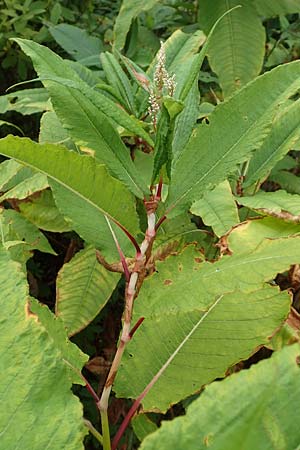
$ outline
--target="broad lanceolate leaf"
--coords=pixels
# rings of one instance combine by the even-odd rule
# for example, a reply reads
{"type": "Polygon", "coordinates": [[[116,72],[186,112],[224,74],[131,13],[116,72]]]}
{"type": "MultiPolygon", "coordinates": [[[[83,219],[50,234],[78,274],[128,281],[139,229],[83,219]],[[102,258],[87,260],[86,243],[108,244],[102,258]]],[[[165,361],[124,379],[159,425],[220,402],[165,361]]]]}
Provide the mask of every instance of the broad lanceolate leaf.
{"type": "Polygon", "coordinates": [[[9,254],[2,249],[0,255],[1,292],[0,296],[2,315],[0,331],[1,335],[1,366],[2,380],[0,392],[1,404],[6,406],[2,411],[0,419],[1,439],[1,445],[8,449],[20,447],[25,450],[37,450],[49,448],[56,450],[64,448],[71,448],[75,450],[83,450],[83,439],[85,432],[82,420],[82,407],[77,397],[71,393],[71,377],[75,379],[63,359],[63,357],[80,371],[86,359],[76,346],[68,342],[63,326],[50,311],[44,311],[44,307],[39,306],[35,300],[29,300],[27,282],[20,265],[10,260],[9,254]],[[37,317],[41,314],[42,318],[37,317]]]}
{"type": "Polygon", "coordinates": [[[208,53],[209,57],[209,61],[213,71],[217,73],[225,97],[227,97],[258,75],[262,67],[265,47],[265,32],[260,20],[254,7],[248,0],[217,0],[213,2],[209,0],[200,0],[199,5],[199,11],[200,27],[207,33],[219,17],[229,9],[240,4],[242,7],[235,10],[223,18],[210,40],[208,53]]]}
{"type": "Polygon", "coordinates": [[[113,292],[120,277],[120,274],[107,271],[97,260],[94,247],[88,247],[75,255],[71,261],[63,266],[58,275],[57,284],[56,315],[60,317],[64,323],[69,335],[74,335],[89,324],[95,317],[103,307],[113,292]]]}
{"type": "MultiPolygon", "coordinates": [[[[130,120],[130,116],[123,111],[113,102],[99,92],[94,90],[80,79],[67,63],[49,49],[31,41],[17,39],[17,42],[25,53],[31,57],[36,70],[50,94],[54,109],[63,125],[69,132],[72,138],[78,143],[94,150],[96,158],[107,165],[108,169],[114,176],[123,181],[134,194],[142,198],[147,191],[147,187],[137,171],[130,157],[129,151],[122,142],[118,134],[106,116],[111,117],[126,128],[130,123],[134,123],[134,130],[137,126],[136,121],[130,120]]],[[[144,129],[140,127],[141,132],[145,134],[144,129]]]]}
{"type": "Polygon", "coordinates": [[[234,169],[236,164],[245,161],[254,150],[260,147],[270,128],[272,119],[279,106],[299,89],[300,83],[300,62],[295,62],[278,67],[259,77],[252,82],[230,99],[217,107],[209,116],[210,124],[203,123],[197,127],[179,158],[174,163],[172,169],[172,181],[167,202],[167,212],[176,215],[189,207],[194,201],[199,200],[205,191],[224,180],[234,169]]]}
{"type": "MultiPolygon", "coordinates": [[[[97,228],[97,222],[102,223],[104,213],[113,220],[119,222],[128,229],[131,233],[136,234],[138,227],[138,221],[135,209],[135,204],[133,196],[128,192],[124,185],[110,176],[107,172],[105,166],[98,164],[92,157],[78,154],[69,151],[63,147],[57,146],[50,144],[37,144],[26,138],[20,138],[9,136],[0,140],[0,153],[6,156],[14,158],[18,161],[44,173],[52,180],[52,184],[57,184],[63,188],[73,199],[77,199],[82,210],[77,213],[84,215],[85,204],[93,214],[90,218],[94,221],[93,226],[97,228]],[[122,200],[122,207],[119,206],[122,200]]],[[[103,237],[99,234],[99,242],[103,237]]],[[[108,228],[105,238],[107,241],[108,228]]]]}
{"type": "Polygon", "coordinates": [[[253,3],[259,14],[263,17],[270,17],[278,15],[282,15],[296,13],[300,11],[300,5],[298,0],[263,0],[265,1],[258,0],[254,0],[253,3]]]}
{"type": "Polygon", "coordinates": [[[191,212],[195,215],[200,216],[205,224],[212,227],[215,233],[219,237],[223,235],[233,226],[239,223],[239,218],[237,208],[231,189],[229,182],[226,180],[212,190],[205,193],[202,199],[194,203],[191,208],[191,212]]]}
{"type": "Polygon", "coordinates": [[[298,100],[281,112],[274,122],[270,133],[265,140],[262,145],[254,154],[250,160],[245,179],[243,184],[244,188],[256,185],[264,180],[278,161],[292,149],[294,144],[300,139],[300,101],[298,100]]]}
{"type": "Polygon", "coordinates": [[[228,368],[239,361],[248,357],[256,347],[265,343],[275,330],[283,321],[288,313],[290,301],[288,294],[264,283],[299,260],[300,238],[265,240],[253,251],[224,257],[216,263],[203,262],[193,247],[188,247],[179,257],[172,257],[158,265],[158,272],[144,282],[139,295],[139,300],[135,306],[133,323],[140,317],[145,317],[144,322],[129,345],[116,381],[117,396],[137,397],[162,367],[167,366],[159,379],[144,399],[143,404],[146,409],[158,408],[165,411],[171,403],[175,403],[194,392],[217,377],[222,377],[228,368]]]}
{"type": "Polygon", "coordinates": [[[265,215],[272,215],[290,221],[300,222],[300,195],[294,194],[290,194],[283,190],[279,190],[274,192],[267,192],[261,191],[253,196],[249,197],[243,197],[237,198],[238,203],[256,211],[260,212],[265,215]]]}
{"type": "Polygon", "coordinates": [[[116,49],[120,50],[124,47],[126,39],[127,34],[129,31],[132,22],[134,18],[138,16],[141,12],[146,11],[152,8],[159,0],[150,0],[145,3],[138,0],[123,0],[120,10],[115,23],[114,32],[114,45],[116,49]]]}
{"type": "Polygon", "coordinates": [[[220,382],[214,383],[206,388],[204,392],[188,409],[186,416],[178,418],[172,421],[164,422],[159,430],[147,438],[141,445],[140,450],[155,450],[159,448],[163,450],[204,450],[208,447],[212,450],[246,450],[261,449],[268,450],[279,449],[294,450],[299,448],[300,436],[300,431],[297,421],[292,419],[300,414],[300,398],[299,367],[298,362],[300,351],[300,345],[296,344],[275,353],[272,358],[255,364],[248,370],[239,372],[220,382]]]}

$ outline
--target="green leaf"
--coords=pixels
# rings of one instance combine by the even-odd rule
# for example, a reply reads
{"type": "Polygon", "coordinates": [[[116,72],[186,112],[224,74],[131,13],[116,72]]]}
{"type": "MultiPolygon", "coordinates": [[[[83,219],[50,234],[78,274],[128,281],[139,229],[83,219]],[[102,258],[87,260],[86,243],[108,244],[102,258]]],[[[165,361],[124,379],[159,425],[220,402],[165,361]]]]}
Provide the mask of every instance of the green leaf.
{"type": "Polygon", "coordinates": [[[210,40],[208,52],[209,60],[211,68],[217,74],[225,97],[231,96],[234,92],[258,75],[262,67],[265,50],[265,32],[260,20],[254,7],[248,0],[217,0],[213,2],[209,0],[200,0],[199,5],[200,26],[207,34],[219,17],[230,8],[241,4],[242,7],[233,11],[225,17],[217,27],[210,40]]]}
{"type": "Polygon", "coordinates": [[[138,223],[133,196],[128,192],[124,185],[110,176],[104,166],[97,163],[92,157],[78,154],[69,151],[63,147],[50,144],[37,144],[26,138],[20,138],[9,136],[0,140],[0,153],[12,158],[46,174],[51,181],[51,185],[60,186],[62,191],[68,195],[68,202],[72,201],[76,204],[78,219],[87,228],[91,225],[94,230],[98,230],[98,237],[97,244],[109,241],[110,247],[114,244],[107,226],[103,237],[100,233],[104,220],[103,214],[120,223],[134,235],[138,232],[138,223]],[[122,207],[119,206],[122,199],[122,207]]]}
{"type": "Polygon", "coordinates": [[[281,160],[286,153],[291,150],[300,137],[300,122],[299,118],[300,112],[300,101],[298,100],[288,107],[284,109],[274,122],[270,133],[265,140],[260,148],[255,152],[250,160],[243,186],[245,188],[256,185],[263,181],[268,175],[277,162],[281,160]]]}
{"type": "Polygon", "coordinates": [[[0,197],[0,203],[7,199],[15,199],[22,200],[37,192],[41,191],[45,189],[49,186],[47,178],[44,174],[39,173],[35,173],[32,177],[26,179],[18,184],[0,197]]]}
{"type": "Polygon", "coordinates": [[[0,419],[0,427],[2,431],[1,444],[8,449],[20,446],[25,450],[37,450],[49,448],[56,450],[71,448],[75,450],[83,450],[83,438],[86,433],[82,421],[82,406],[77,397],[72,394],[71,387],[73,376],[63,360],[64,357],[75,367],[80,370],[87,359],[74,344],[68,342],[62,323],[56,319],[33,299],[29,301],[27,282],[20,265],[12,261],[6,251],[0,249],[1,296],[0,296],[2,315],[0,333],[1,347],[2,387],[0,395],[1,402],[4,406],[0,419]],[[39,318],[40,312],[43,318],[39,318]]]}
{"type": "Polygon", "coordinates": [[[272,358],[255,364],[251,368],[232,375],[223,381],[214,383],[206,388],[199,398],[192,403],[184,417],[179,417],[171,421],[165,421],[159,430],[147,438],[141,445],[140,450],[155,450],[159,448],[163,450],[206,450],[209,446],[210,450],[247,450],[260,449],[269,450],[278,449],[295,450],[299,448],[300,430],[297,421],[292,419],[300,414],[300,397],[299,366],[296,362],[300,352],[299,344],[296,344],[273,354],[272,358]]]}
{"type": "Polygon", "coordinates": [[[296,175],[292,173],[283,170],[276,173],[271,173],[269,177],[269,180],[278,184],[282,187],[281,188],[291,193],[300,195],[300,190],[299,177],[296,175]]]}
{"type": "Polygon", "coordinates": [[[264,17],[270,17],[278,15],[282,15],[296,13],[300,11],[300,6],[298,0],[263,0],[265,1],[258,0],[254,0],[253,3],[259,14],[264,17]]]}
{"type": "Polygon", "coordinates": [[[88,325],[105,305],[112,294],[120,277],[120,274],[107,271],[97,260],[95,250],[92,246],[87,248],[77,253],[71,261],[63,266],[58,275],[57,284],[56,315],[60,317],[68,331],[68,335],[71,336],[77,333],[88,325]]]}
{"type": "Polygon", "coordinates": [[[117,16],[114,28],[114,47],[119,50],[120,50],[124,47],[126,39],[128,33],[133,19],[137,17],[141,12],[146,11],[152,8],[160,0],[150,0],[146,3],[144,3],[139,0],[123,0],[118,16],[117,16]]]}
{"type": "MultiPolygon", "coordinates": [[[[121,111],[115,104],[103,95],[90,88],[61,58],[50,50],[31,41],[16,39],[16,41],[27,55],[31,57],[35,68],[50,93],[53,106],[62,124],[68,131],[73,139],[78,143],[95,151],[95,157],[101,162],[105,163],[112,174],[125,183],[136,196],[143,198],[148,189],[136,170],[131,160],[129,151],[122,142],[118,134],[108,119],[105,114],[110,111],[109,117],[117,110],[119,114],[113,119],[126,116],[127,124],[130,119],[127,113],[121,111]]],[[[121,124],[126,125],[122,120],[121,124]]]]}
{"type": "Polygon", "coordinates": [[[99,38],[91,36],[84,30],[73,25],[62,23],[53,27],[49,27],[49,31],[58,44],[76,60],[81,61],[81,63],[86,63],[86,65],[100,66],[100,59],[99,57],[100,53],[103,49],[103,44],[99,38]]]}
{"type": "Polygon", "coordinates": [[[0,97],[0,113],[3,114],[9,111],[15,111],[21,113],[19,114],[28,115],[45,111],[51,109],[49,101],[49,95],[45,88],[37,88],[33,89],[26,89],[19,91],[14,92],[1,96],[0,97]]]}
{"type": "Polygon", "coordinates": [[[215,263],[201,262],[200,253],[190,246],[178,257],[171,257],[162,263],[157,263],[158,272],[146,279],[139,294],[139,300],[135,306],[133,324],[140,317],[146,318],[134,338],[129,344],[116,380],[116,391],[118,396],[136,398],[163,367],[163,373],[143,401],[143,407],[147,410],[159,409],[165,411],[172,404],[191,394],[218,377],[223,377],[227,369],[242,359],[248,358],[256,347],[267,342],[274,331],[284,320],[289,310],[290,304],[289,295],[265,284],[279,272],[286,270],[292,264],[299,260],[300,238],[265,240],[251,252],[225,256],[215,263]],[[143,374],[136,378],[135,373],[143,374]]]}
{"type": "Polygon", "coordinates": [[[18,207],[22,215],[39,228],[47,231],[56,232],[60,233],[70,231],[72,229],[70,225],[61,214],[58,209],[53,198],[53,196],[50,190],[44,190],[39,195],[29,199],[25,202],[18,203],[18,207]]]}
{"type": "Polygon", "coordinates": [[[288,221],[300,222],[300,195],[294,194],[290,194],[283,190],[277,190],[279,191],[271,192],[260,191],[253,196],[247,197],[238,197],[237,200],[239,204],[245,206],[258,212],[264,215],[273,215],[288,221]]]}
{"type": "Polygon", "coordinates": [[[175,208],[174,215],[186,210],[194,201],[199,200],[205,191],[224,180],[232,172],[237,164],[245,161],[254,150],[260,147],[270,129],[273,116],[281,104],[296,92],[300,85],[300,62],[294,62],[276,68],[266,74],[259,77],[248,85],[227,101],[216,107],[209,117],[209,124],[203,123],[197,127],[181,155],[174,163],[172,169],[172,180],[167,201],[167,212],[170,216],[171,210],[175,208]]]}
{"type": "Polygon", "coordinates": [[[218,237],[223,236],[228,230],[239,222],[239,218],[237,208],[231,189],[229,182],[226,180],[217,186],[212,190],[205,193],[202,199],[193,204],[190,211],[196,216],[200,216],[205,224],[212,227],[215,233],[218,237]]]}

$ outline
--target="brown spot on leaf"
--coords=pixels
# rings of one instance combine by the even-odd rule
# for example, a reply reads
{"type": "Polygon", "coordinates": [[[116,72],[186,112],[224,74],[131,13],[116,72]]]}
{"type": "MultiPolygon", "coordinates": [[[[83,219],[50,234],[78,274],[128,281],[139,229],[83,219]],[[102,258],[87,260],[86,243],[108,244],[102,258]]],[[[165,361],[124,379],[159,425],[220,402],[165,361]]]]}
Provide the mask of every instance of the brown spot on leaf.
{"type": "Polygon", "coordinates": [[[178,266],[178,270],[181,272],[183,268],[182,264],[179,264],[178,266]]]}
{"type": "Polygon", "coordinates": [[[38,318],[36,314],[33,313],[30,309],[30,301],[28,300],[25,305],[25,314],[27,319],[31,318],[35,320],[37,322],[38,322],[38,318]]]}
{"type": "Polygon", "coordinates": [[[174,282],[170,279],[167,279],[164,281],[164,285],[170,285],[174,282]]]}
{"type": "Polygon", "coordinates": [[[296,358],[296,363],[299,367],[300,365],[300,356],[299,354],[296,358]]]}
{"type": "Polygon", "coordinates": [[[196,263],[201,263],[202,261],[203,260],[199,257],[197,257],[195,258],[194,259],[196,263]]]}

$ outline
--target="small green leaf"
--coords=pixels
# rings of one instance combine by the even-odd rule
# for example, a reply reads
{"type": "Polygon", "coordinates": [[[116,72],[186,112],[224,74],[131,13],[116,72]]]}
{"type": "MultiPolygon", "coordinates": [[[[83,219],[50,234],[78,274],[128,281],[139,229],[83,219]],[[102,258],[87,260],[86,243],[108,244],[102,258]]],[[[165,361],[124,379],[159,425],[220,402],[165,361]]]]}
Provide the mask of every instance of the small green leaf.
{"type": "Polygon", "coordinates": [[[71,261],[63,266],[58,275],[57,284],[56,315],[61,318],[70,336],[74,335],[84,328],[93,320],[109,299],[120,277],[120,274],[107,271],[97,260],[95,250],[92,246],[87,248],[77,253],[71,261]]]}
{"type": "Polygon", "coordinates": [[[99,38],[91,36],[84,30],[76,26],[65,23],[61,23],[53,27],[49,27],[49,31],[58,44],[77,61],[88,60],[89,65],[101,66],[99,55],[103,48],[103,44],[99,38]]]}
{"type": "Polygon", "coordinates": [[[205,193],[202,199],[193,204],[190,210],[195,216],[200,216],[205,224],[212,227],[216,235],[219,237],[223,235],[233,226],[239,223],[239,219],[237,207],[233,196],[229,182],[226,180],[217,186],[212,190],[205,193]]]}
{"type": "Polygon", "coordinates": [[[238,197],[237,200],[239,204],[245,206],[258,212],[264,215],[273,215],[276,217],[281,218],[288,221],[300,222],[300,195],[294,194],[290,194],[283,190],[277,190],[279,191],[271,192],[260,191],[253,196],[249,197],[238,197]]]}
{"type": "Polygon", "coordinates": [[[18,203],[18,207],[22,215],[39,228],[43,230],[60,233],[70,231],[72,229],[70,225],[61,214],[58,209],[56,205],[52,194],[50,190],[44,190],[39,195],[29,199],[25,202],[18,203]]]}

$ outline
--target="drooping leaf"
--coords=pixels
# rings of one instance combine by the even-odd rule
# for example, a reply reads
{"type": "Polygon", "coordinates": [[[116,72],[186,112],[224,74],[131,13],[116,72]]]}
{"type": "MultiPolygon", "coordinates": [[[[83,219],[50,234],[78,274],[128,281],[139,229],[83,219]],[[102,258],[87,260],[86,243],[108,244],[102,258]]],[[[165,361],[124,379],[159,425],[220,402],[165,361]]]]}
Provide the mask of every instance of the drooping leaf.
{"type": "Polygon", "coordinates": [[[11,260],[8,253],[1,249],[0,254],[1,292],[0,297],[2,314],[1,325],[1,361],[2,375],[1,402],[4,406],[0,420],[0,427],[2,431],[1,445],[8,449],[19,446],[26,450],[39,450],[46,447],[56,450],[64,448],[71,448],[75,450],[83,450],[83,440],[85,433],[82,417],[83,410],[78,398],[71,393],[71,383],[74,377],[69,368],[62,359],[66,357],[73,366],[80,370],[87,359],[75,345],[68,342],[62,323],[58,323],[50,312],[45,312],[33,299],[29,301],[27,282],[20,265],[11,260]],[[39,312],[45,316],[42,321],[39,317],[39,312]],[[57,330],[52,334],[51,329],[57,330]]]}
{"type": "Polygon", "coordinates": [[[274,192],[270,192],[260,191],[253,196],[247,197],[241,197],[237,198],[238,203],[256,211],[264,215],[273,215],[280,218],[288,221],[299,222],[300,220],[300,196],[296,194],[290,194],[283,190],[279,190],[274,192]]]}
{"type": "Polygon", "coordinates": [[[69,336],[74,335],[87,326],[96,316],[110,297],[120,277],[120,274],[107,271],[97,260],[94,247],[88,247],[81,251],[68,263],[63,266],[58,275],[57,284],[56,315],[61,318],[68,332],[69,336]]]}
{"type": "Polygon", "coordinates": [[[19,203],[18,207],[22,215],[39,228],[46,231],[57,232],[61,233],[64,232],[71,231],[72,228],[59,211],[56,205],[51,192],[48,188],[47,190],[43,191],[37,196],[35,196],[24,202],[19,203]]]}
{"type": "Polygon", "coordinates": [[[256,248],[250,252],[223,257],[215,263],[201,262],[200,254],[189,246],[179,257],[171,257],[162,263],[157,264],[158,272],[145,281],[139,294],[139,300],[135,306],[133,323],[141,316],[145,319],[137,334],[129,344],[116,380],[116,391],[118,396],[136,398],[163,367],[163,373],[142,402],[146,410],[157,408],[164,411],[172,404],[193,393],[217,377],[223,377],[228,368],[242,359],[249,357],[256,347],[266,342],[275,330],[284,320],[289,310],[289,295],[265,284],[279,272],[285,270],[299,258],[300,238],[285,239],[265,240],[256,248]],[[144,376],[135,377],[136,372],[144,376]]]}
{"type": "Polygon", "coordinates": [[[270,129],[272,119],[279,105],[296,92],[300,84],[299,80],[300,66],[299,62],[294,62],[276,68],[266,74],[259,77],[227,101],[216,107],[209,117],[209,124],[203,123],[197,127],[180,156],[174,163],[172,169],[172,180],[167,201],[167,214],[178,214],[189,207],[194,201],[199,200],[205,191],[224,180],[234,169],[236,164],[244,162],[254,150],[260,147],[270,129]]]}
{"type": "Polygon", "coordinates": [[[262,67],[265,49],[265,32],[257,13],[251,2],[244,0],[217,0],[213,2],[206,0],[200,0],[199,5],[199,12],[200,26],[207,34],[219,17],[229,9],[240,4],[242,7],[235,10],[222,19],[221,23],[217,27],[210,40],[208,52],[209,60],[212,70],[217,74],[225,97],[231,96],[234,92],[258,75],[262,67]]]}
{"type": "Polygon", "coordinates": [[[16,41],[27,55],[31,57],[36,70],[50,94],[54,109],[63,125],[77,143],[95,151],[95,156],[100,162],[104,162],[112,174],[124,182],[135,195],[142,198],[147,191],[147,187],[137,172],[132,161],[128,150],[122,142],[118,134],[105,115],[110,110],[110,116],[117,112],[115,119],[125,116],[130,122],[130,117],[120,110],[114,103],[98,92],[98,93],[83,82],[67,63],[49,49],[31,41],[17,39],[16,41]]]}
{"type": "Polygon", "coordinates": [[[119,50],[120,50],[124,47],[126,39],[128,33],[132,22],[141,12],[146,11],[152,8],[159,0],[150,0],[146,3],[142,2],[138,0],[123,0],[118,16],[117,16],[114,28],[114,47],[119,50]]]}
{"type": "Polygon", "coordinates": [[[100,59],[99,57],[100,53],[103,49],[103,44],[99,38],[91,36],[84,30],[78,27],[66,23],[62,23],[53,27],[49,27],[49,31],[59,45],[76,60],[88,66],[100,66],[100,59]]]}
{"type": "Polygon", "coordinates": [[[223,235],[233,226],[239,223],[239,218],[237,208],[231,189],[229,182],[226,180],[212,190],[205,193],[202,199],[194,203],[191,208],[191,212],[195,215],[200,216],[205,224],[212,227],[215,233],[219,237],[223,235]]]}
{"type": "Polygon", "coordinates": [[[104,166],[99,164],[91,157],[74,153],[62,147],[51,144],[37,144],[26,138],[20,138],[9,136],[0,140],[0,153],[14,159],[46,174],[51,181],[51,186],[57,186],[68,195],[68,203],[71,207],[71,202],[78,208],[76,216],[84,229],[93,228],[97,234],[97,244],[101,249],[101,242],[105,248],[107,241],[110,248],[114,245],[108,227],[103,228],[104,219],[103,214],[107,215],[113,220],[119,222],[135,235],[138,229],[138,221],[135,209],[134,199],[124,185],[110,176],[104,166]],[[122,199],[122,208],[120,208],[120,199],[122,199]]]}
{"type": "Polygon", "coordinates": [[[13,160],[5,160],[7,161],[2,162],[0,168],[0,190],[3,191],[3,187],[22,169],[22,165],[13,160]]]}
{"type": "Polygon", "coordinates": [[[300,6],[298,0],[266,0],[262,1],[258,0],[254,0],[253,3],[259,14],[263,17],[270,17],[278,15],[282,15],[296,13],[300,11],[300,6]]]}
{"type": "Polygon", "coordinates": [[[279,219],[271,217],[262,217],[251,219],[240,224],[232,229],[226,237],[226,241],[230,252],[234,254],[239,254],[243,253],[246,254],[254,250],[265,239],[276,239],[293,235],[300,233],[300,228],[299,224],[289,223],[279,219]]]}
{"type": "Polygon", "coordinates": [[[25,89],[20,91],[12,92],[6,95],[0,96],[0,113],[3,114],[9,111],[15,111],[19,113],[24,115],[28,115],[45,111],[51,109],[51,106],[49,102],[49,95],[45,88],[36,88],[34,89],[25,89]]]}
{"type": "Polygon", "coordinates": [[[254,365],[248,370],[239,372],[220,382],[216,382],[206,388],[200,397],[191,404],[185,416],[163,423],[160,429],[145,440],[140,447],[141,450],[156,450],[159,446],[160,450],[192,450],[197,449],[204,450],[208,447],[212,450],[251,450],[260,448],[265,450],[284,449],[290,450],[299,448],[300,432],[297,422],[292,418],[300,414],[300,397],[299,366],[297,362],[300,351],[300,345],[296,344],[275,353],[271,358],[254,365]]]}
{"type": "Polygon", "coordinates": [[[270,134],[267,137],[260,148],[255,152],[250,160],[245,179],[243,184],[244,188],[256,185],[264,180],[278,161],[280,161],[287,152],[292,149],[294,144],[300,139],[300,122],[299,118],[300,110],[300,101],[298,100],[282,111],[273,124],[270,134]]]}
{"type": "Polygon", "coordinates": [[[280,185],[282,189],[283,189],[289,192],[289,193],[298,194],[300,195],[300,191],[299,178],[298,176],[292,173],[283,170],[273,174],[271,172],[269,179],[273,182],[280,185]]]}
{"type": "Polygon", "coordinates": [[[35,193],[41,191],[45,189],[49,186],[47,178],[44,174],[39,173],[35,173],[32,177],[26,179],[18,184],[0,197],[0,203],[7,199],[15,199],[22,200],[35,193]]]}
{"type": "Polygon", "coordinates": [[[36,249],[42,252],[53,254],[57,254],[53,250],[45,236],[40,231],[37,227],[15,210],[11,209],[2,209],[0,213],[1,228],[1,232],[4,242],[9,241],[18,241],[20,244],[12,250],[12,255],[13,259],[23,263],[32,256],[31,252],[36,249]]]}

